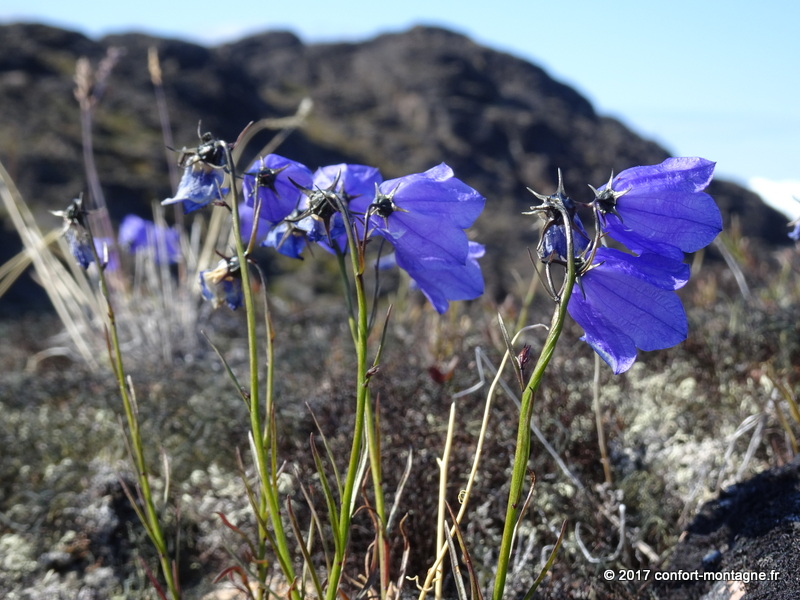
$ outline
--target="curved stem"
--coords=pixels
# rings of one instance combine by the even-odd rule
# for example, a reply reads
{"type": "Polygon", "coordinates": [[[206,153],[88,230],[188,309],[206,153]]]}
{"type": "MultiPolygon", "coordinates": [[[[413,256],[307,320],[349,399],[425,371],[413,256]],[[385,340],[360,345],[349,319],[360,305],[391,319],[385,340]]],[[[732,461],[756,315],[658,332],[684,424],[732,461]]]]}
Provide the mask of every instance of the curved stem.
{"type": "Polygon", "coordinates": [[[181,597],[179,586],[172,568],[173,564],[169,557],[165,538],[158,513],[152,495],[147,470],[138,418],[138,412],[133,403],[126,380],[115,315],[102,263],[96,249],[91,229],[87,227],[90,245],[95,263],[98,268],[100,288],[107,305],[108,329],[110,336],[110,357],[119,388],[127,423],[131,449],[138,483],[144,508],[144,512],[134,507],[148,535],[158,554],[161,570],[171,597],[176,600],[181,597]]]}
{"type": "MultiPolygon", "coordinates": [[[[504,527],[498,559],[495,583],[492,598],[496,600],[502,600],[516,525],[520,517],[523,502],[522,491],[526,479],[528,462],[530,453],[531,421],[535,395],[539,388],[545,371],[551,359],[565,321],[568,303],[577,277],[575,261],[568,259],[565,278],[553,315],[549,332],[538,360],[522,395],[512,476],[504,527]]],[[[567,245],[567,256],[574,257],[574,248],[569,216],[564,207],[556,207],[562,215],[567,245]]]]}

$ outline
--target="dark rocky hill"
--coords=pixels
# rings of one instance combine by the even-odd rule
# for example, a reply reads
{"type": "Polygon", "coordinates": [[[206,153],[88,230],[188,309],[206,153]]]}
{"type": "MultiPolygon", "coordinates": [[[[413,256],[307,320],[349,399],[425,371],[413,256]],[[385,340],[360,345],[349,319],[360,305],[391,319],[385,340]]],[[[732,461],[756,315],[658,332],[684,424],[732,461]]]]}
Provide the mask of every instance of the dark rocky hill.
{"type": "MultiPolygon", "coordinates": [[[[532,203],[526,187],[548,192],[555,187],[557,168],[563,169],[568,192],[576,196],[587,193],[586,183],[601,184],[614,172],[634,165],[660,162],[669,152],[634,133],[617,120],[597,114],[586,99],[533,64],[479,45],[464,36],[441,29],[420,27],[358,43],[305,45],[290,32],[269,32],[212,48],[136,34],[110,36],[95,42],[78,33],[32,24],[0,26],[0,159],[28,201],[45,220],[47,209],[60,206],[87,188],[83,169],[78,106],[73,94],[76,60],[85,56],[96,66],[111,47],[123,50],[93,117],[95,154],[112,217],[149,210],[151,202],[170,195],[164,146],[147,65],[148,49],[155,46],[159,53],[176,146],[195,144],[199,122],[222,139],[233,140],[249,121],[291,115],[305,96],[314,100],[314,109],[306,126],[288,138],[279,152],[313,166],[341,161],[362,162],[380,167],[386,178],[426,169],[443,161],[488,198],[488,208],[476,227],[480,239],[490,247],[485,264],[489,272],[515,258],[507,254],[509,236],[530,244],[530,227],[518,225],[517,215],[532,203]]],[[[784,242],[785,220],[751,193],[732,183],[716,182],[712,190],[728,219],[738,214],[745,235],[777,243],[784,242]]],[[[20,248],[14,235],[3,235],[2,260],[20,248]]]]}

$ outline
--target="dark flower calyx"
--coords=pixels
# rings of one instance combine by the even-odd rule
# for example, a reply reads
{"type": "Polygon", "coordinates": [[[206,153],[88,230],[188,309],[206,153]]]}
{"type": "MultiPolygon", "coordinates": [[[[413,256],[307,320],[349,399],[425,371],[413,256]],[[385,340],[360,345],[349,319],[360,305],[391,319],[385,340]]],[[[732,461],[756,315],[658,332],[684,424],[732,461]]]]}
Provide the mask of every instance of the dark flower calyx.
{"type": "Polygon", "coordinates": [[[314,189],[307,188],[297,183],[290,178],[290,181],[308,197],[308,207],[297,215],[291,215],[285,220],[290,221],[298,221],[306,217],[310,217],[322,223],[325,227],[326,233],[330,234],[331,220],[336,213],[340,212],[340,204],[342,200],[334,190],[338,184],[338,176],[328,188],[322,189],[318,188],[314,189]]]}
{"type": "Polygon", "coordinates": [[[618,217],[622,222],[622,219],[617,211],[617,200],[630,190],[625,190],[621,192],[616,191],[611,188],[614,176],[612,173],[607,184],[601,191],[589,185],[595,195],[593,203],[602,214],[612,214],[618,217]]]}
{"type": "Polygon", "coordinates": [[[256,172],[255,177],[256,186],[268,189],[277,195],[276,184],[277,176],[289,166],[285,165],[279,168],[263,167],[256,172]]]}
{"type": "Polygon", "coordinates": [[[209,131],[200,136],[201,142],[196,148],[192,149],[183,148],[179,164],[180,167],[185,168],[201,163],[212,167],[219,168],[224,166],[226,161],[225,154],[226,143],[214,137],[209,131]]]}
{"type": "Polygon", "coordinates": [[[537,213],[549,224],[563,224],[563,213],[566,212],[570,218],[576,213],[576,203],[566,194],[560,169],[558,171],[558,187],[555,193],[547,196],[538,193],[531,188],[527,188],[535,197],[541,201],[540,205],[530,207],[530,211],[522,214],[532,214],[537,213]]]}
{"type": "Polygon", "coordinates": [[[385,220],[393,213],[397,211],[406,212],[395,204],[393,199],[398,187],[394,188],[389,194],[382,194],[376,183],[376,191],[374,200],[370,205],[368,211],[371,214],[382,218],[385,220]]]}
{"type": "Polygon", "coordinates": [[[237,277],[241,277],[241,273],[240,264],[238,256],[235,255],[225,259],[227,262],[227,274],[233,276],[237,277]]]}
{"type": "Polygon", "coordinates": [[[83,202],[82,198],[77,198],[72,200],[66,210],[62,213],[65,220],[72,224],[78,225],[82,227],[86,227],[86,219],[88,212],[83,207],[83,202]]]}

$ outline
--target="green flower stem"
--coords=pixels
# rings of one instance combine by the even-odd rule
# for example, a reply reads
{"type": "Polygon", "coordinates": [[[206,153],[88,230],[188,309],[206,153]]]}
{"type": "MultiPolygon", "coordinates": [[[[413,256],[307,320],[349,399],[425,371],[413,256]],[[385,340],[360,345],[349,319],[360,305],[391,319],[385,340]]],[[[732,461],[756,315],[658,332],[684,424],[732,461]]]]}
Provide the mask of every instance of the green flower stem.
{"type": "MultiPolygon", "coordinates": [[[[358,467],[361,455],[365,424],[367,428],[367,435],[373,480],[380,482],[381,473],[378,448],[370,405],[369,407],[367,352],[369,329],[368,318],[369,314],[363,280],[364,266],[364,256],[363,245],[359,244],[352,228],[346,228],[354,281],[356,314],[350,314],[351,330],[354,336],[357,359],[356,390],[356,410],[351,450],[345,484],[342,491],[338,532],[334,560],[330,571],[326,596],[326,600],[336,600],[346,554],[353,510],[354,496],[356,489],[358,467]]],[[[382,490],[378,484],[375,491],[376,505],[380,503],[378,536],[379,549],[383,547],[383,499],[382,490]]],[[[351,222],[345,205],[341,204],[339,208],[346,222],[351,222]]],[[[340,261],[340,266],[343,270],[343,277],[347,280],[344,261],[340,261]]]]}
{"type": "Polygon", "coordinates": [[[348,323],[354,344],[358,346],[358,341],[357,322],[354,310],[352,294],[350,281],[348,275],[345,254],[336,248],[337,263],[342,277],[343,287],[348,314],[348,323]]]}
{"type": "Polygon", "coordinates": [[[389,573],[389,568],[385,542],[386,534],[385,503],[383,491],[382,466],[380,444],[379,419],[375,417],[371,403],[368,396],[366,404],[366,414],[365,418],[366,426],[367,443],[374,489],[375,517],[377,524],[377,547],[380,576],[380,598],[386,598],[389,573]]]}
{"type": "Polygon", "coordinates": [[[150,539],[158,554],[161,570],[171,597],[176,600],[181,597],[179,586],[175,578],[164,535],[152,495],[146,465],[137,412],[133,405],[126,379],[115,316],[104,271],[104,267],[96,250],[91,230],[87,228],[90,238],[90,243],[95,263],[98,267],[100,287],[108,309],[108,329],[110,336],[112,366],[118,383],[127,423],[129,439],[135,465],[137,479],[145,512],[134,507],[150,539]]]}
{"type": "MultiPolygon", "coordinates": [[[[535,395],[540,385],[545,371],[551,359],[562,330],[566,317],[568,303],[577,277],[575,261],[567,261],[565,278],[551,322],[550,329],[537,362],[522,395],[516,445],[511,482],[503,533],[498,559],[495,582],[492,598],[496,600],[502,600],[513,542],[514,534],[522,510],[523,500],[522,490],[527,477],[527,467],[530,455],[531,421],[535,395]]],[[[572,235],[569,227],[564,227],[567,245],[567,256],[574,256],[572,235]]],[[[561,206],[559,210],[565,224],[570,222],[569,216],[561,206]]]]}
{"type": "MultiPolygon", "coordinates": [[[[262,494],[260,509],[266,508],[274,533],[274,548],[278,562],[290,586],[294,583],[296,577],[292,564],[292,559],[281,517],[280,506],[278,501],[276,459],[273,452],[267,452],[264,429],[261,418],[259,400],[259,364],[258,341],[256,327],[256,313],[246,256],[240,232],[239,207],[239,192],[236,182],[234,163],[231,154],[230,147],[225,145],[226,163],[229,167],[231,181],[233,234],[237,257],[239,262],[247,324],[250,379],[249,404],[251,431],[262,494]]],[[[259,523],[259,550],[262,554],[259,558],[259,575],[263,582],[266,575],[267,564],[264,559],[268,532],[264,529],[267,516],[262,513],[259,523]]],[[[271,404],[272,395],[268,391],[266,420],[271,423],[274,410],[271,404]]],[[[300,593],[292,586],[291,596],[293,600],[300,600],[300,593]]],[[[257,593],[258,598],[262,598],[264,590],[260,588],[257,593]]],[[[269,432],[275,429],[269,424],[269,432]]]]}

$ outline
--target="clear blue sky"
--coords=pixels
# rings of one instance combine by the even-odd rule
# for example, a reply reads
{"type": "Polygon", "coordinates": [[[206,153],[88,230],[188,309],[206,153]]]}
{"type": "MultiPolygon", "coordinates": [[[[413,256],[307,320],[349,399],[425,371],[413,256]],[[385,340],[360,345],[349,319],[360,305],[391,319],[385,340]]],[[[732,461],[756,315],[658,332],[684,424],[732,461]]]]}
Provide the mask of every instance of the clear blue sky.
{"type": "MultiPolygon", "coordinates": [[[[619,118],[640,134],[660,143],[676,155],[698,155],[717,161],[717,174],[745,184],[757,177],[770,182],[796,181],[791,192],[800,197],[800,3],[795,0],[674,0],[670,2],[571,0],[396,1],[362,0],[272,2],[245,0],[182,3],[173,1],[98,2],[87,0],[59,3],[48,0],[3,0],[0,21],[31,20],[79,30],[95,38],[107,33],[142,31],[211,45],[268,29],[290,29],[307,42],[367,39],[380,33],[402,31],[416,24],[438,25],[464,33],[480,43],[510,53],[542,66],[554,77],[579,89],[601,113],[619,118]]],[[[782,192],[792,209],[791,193],[782,192]]]]}

